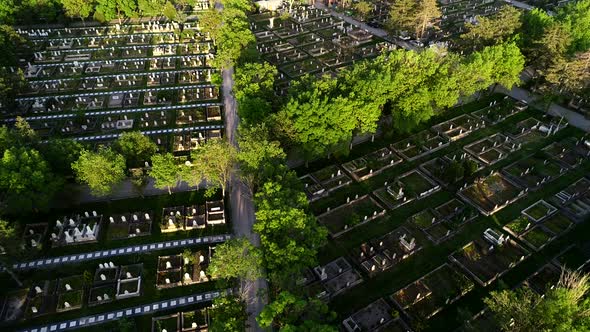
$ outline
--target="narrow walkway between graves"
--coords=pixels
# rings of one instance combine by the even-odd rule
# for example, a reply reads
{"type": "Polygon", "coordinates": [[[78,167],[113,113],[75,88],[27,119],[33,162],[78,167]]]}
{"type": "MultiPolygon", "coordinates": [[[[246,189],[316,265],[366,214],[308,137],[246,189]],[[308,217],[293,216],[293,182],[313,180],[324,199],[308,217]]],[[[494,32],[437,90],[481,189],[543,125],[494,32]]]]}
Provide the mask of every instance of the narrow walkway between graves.
{"type": "Polygon", "coordinates": [[[176,308],[180,310],[184,307],[191,305],[210,301],[219,296],[224,291],[222,290],[184,296],[137,306],[119,310],[92,315],[79,318],[40,326],[32,327],[25,329],[19,331],[24,332],[43,332],[66,331],[73,330],[115,321],[121,319],[154,313],[161,311],[167,311],[176,308]]]}
{"type": "Polygon", "coordinates": [[[130,246],[106,250],[55,257],[46,258],[13,264],[13,270],[39,269],[54,268],[64,264],[70,264],[101,259],[106,261],[110,258],[115,257],[133,254],[139,254],[166,249],[181,248],[197,245],[220,243],[230,239],[233,236],[229,234],[216,235],[184,239],[175,240],[130,246]]]}

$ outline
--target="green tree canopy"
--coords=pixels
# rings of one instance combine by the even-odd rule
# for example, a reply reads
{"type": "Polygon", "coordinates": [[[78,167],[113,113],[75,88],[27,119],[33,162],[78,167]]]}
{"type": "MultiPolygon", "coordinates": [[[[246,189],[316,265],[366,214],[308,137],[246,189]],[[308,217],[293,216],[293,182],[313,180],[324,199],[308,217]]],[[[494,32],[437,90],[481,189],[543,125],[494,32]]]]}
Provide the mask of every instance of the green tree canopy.
{"type": "Polygon", "coordinates": [[[61,3],[67,16],[73,18],[80,18],[82,21],[89,17],[94,8],[94,1],[90,0],[60,0],[61,3]]]}
{"type": "Polygon", "coordinates": [[[324,303],[317,299],[311,299],[307,300],[287,291],[283,291],[278,294],[276,298],[264,308],[257,318],[259,325],[264,328],[274,328],[280,331],[295,331],[336,332],[337,329],[324,323],[327,320],[335,319],[335,314],[329,312],[328,306],[324,303]]]}
{"type": "Polygon", "coordinates": [[[101,196],[105,196],[112,192],[114,186],[125,179],[125,158],[121,155],[108,148],[101,147],[97,152],[86,150],[82,150],[78,159],[71,165],[79,182],[87,184],[94,195],[101,196]]]}
{"type": "Polygon", "coordinates": [[[247,318],[245,302],[239,297],[231,295],[227,295],[213,299],[213,306],[211,312],[211,324],[210,328],[212,332],[241,332],[245,331],[247,318]]]}
{"type": "Polygon", "coordinates": [[[286,155],[281,148],[279,142],[271,139],[269,130],[264,123],[250,127],[240,127],[238,140],[239,150],[236,157],[240,165],[241,174],[243,179],[252,191],[265,179],[269,178],[274,173],[276,168],[285,161],[286,155]]]}
{"type": "Polygon", "coordinates": [[[477,24],[469,23],[465,24],[466,31],[461,37],[470,48],[474,50],[504,42],[513,37],[518,29],[522,26],[521,16],[521,12],[513,6],[508,5],[504,5],[497,13],[489,17],[480,16],[476,16],[477,24]]]}
{"type": "Polygon", "coordinates": [[[118,138],[114,145],[114,150],[124,156],[127,162],[127,166],[131,168],[136,167],[142,167],[145,161],[147,161],[157,152],[157,145],[149,138],[138,131],[132,132],[125,132],[118,138]]]}
{"type": "Polygon", "coordinates": [[[575,272],[567,272],[562,275],[559,282],[555,288],[546,290],[546,295],[542,297],[528,288],[522,288],[515,290],[494,291],[484,301],[493,313],[496,321],[501,328],[505,331],[523,332],[527,331],[587,331],[590,327],[590,301],[588,297],[590,286],[588,276],[575,272]]]}
{"type": "Polygon", "coordinates": [[[149,174],[155,181],[155,187],[162,189],[166,188],[171,195],[171,188],[176,187],[180,178],[180,173],[179,166],[176,162],[173,155],[170,152],[165,154],[156,154],[151,157],[152,165],[149,174]]]}
{"type": "Polygon", "coordinates": [[[51,167],[51,169],[57,173],[64,175],[72,175],[73,173],[71,166],[79,157],[83,147],[79,142],[69,139],[58,139],[54,140],[50,140],[47,144],[45,144],[41,152],[51,167]]]}
{"type": "Polygon", "coordinates": [[[192,166],[192,171],[194,180],[198,178],[207,180],[208,184],[221,187],[224,193],[231,176],[232,171],[236,160],[236,150],[226,139],[219,139],[215,140],[211,140],[199,148],[191,152],[192,166]]]}
{"type": "Polygon", "coordinates": [[[10,213],[27,213],[33,210],[44,210],[48,208],[50,202],[54,195],[61,186],[61,182],[54,176],[47,163],[42,157],[38,151],[30,148],[22,147],[12,147],[4,151],[2,159],[0,159],[0,192],[3,192],[0,196],[6,211],[10,213]]]}
{"type": "Polygon", "coordinates": [[[590,0],[580,0],[567,4],[566,6],[560,7],[557,13],[557,20],[563,23],[569,30],[572,37],[572,43],[570,51],[571,53],[578,52],[582,52],[590,49],[590,0]]]}
{"type": "Polygon", "coordinates": [[[216,278],[229,279],[239,278],[251,281],[254,281],[262,276],[261,263],[261,256],[259,250],[252,245],[246,238],[236,238],[227,241],[222,244],[216,246],[215,254],[211,260],[208,271],[216,278]]]}

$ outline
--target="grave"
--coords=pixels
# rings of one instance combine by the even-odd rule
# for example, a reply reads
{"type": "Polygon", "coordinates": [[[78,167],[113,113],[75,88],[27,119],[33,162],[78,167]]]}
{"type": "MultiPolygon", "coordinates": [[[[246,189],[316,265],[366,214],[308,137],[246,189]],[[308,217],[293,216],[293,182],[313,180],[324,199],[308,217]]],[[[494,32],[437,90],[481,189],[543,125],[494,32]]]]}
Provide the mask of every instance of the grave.
{"type": "Polygon", "coordinates": [[[493,214],[526,195],[526,189],[522,190],[520,186],[503,176],[497,172],[493,172],[487,177],[476,179],[473,184],[464,186],[459,190],[458,195],[466,202],[470,204],[480,211],[484,215],[488,216],[493,214]]]}

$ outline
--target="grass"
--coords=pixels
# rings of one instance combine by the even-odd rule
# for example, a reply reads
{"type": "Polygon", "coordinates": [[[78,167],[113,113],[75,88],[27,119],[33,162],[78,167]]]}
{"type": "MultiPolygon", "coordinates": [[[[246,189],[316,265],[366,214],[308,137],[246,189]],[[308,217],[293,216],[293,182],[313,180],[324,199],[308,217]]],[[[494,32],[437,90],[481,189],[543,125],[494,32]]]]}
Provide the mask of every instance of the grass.
{"type": "Polygon", "coordinates": [[[519,217],[509,223],[505,226],[507,228],[516,235],[518,236],[524,233],[532,224],[532,223],[527,217],[523,216],[519,216],[519,217]]]}
{"type": "Polygon", "coordinates": [[[530,230],[523,235],[522,238],[531,245],[532,245],[533,249],[538,250],[550,241],[553,235],[548,233],[548,232],[539,226],[535,226],[530,230]]]}

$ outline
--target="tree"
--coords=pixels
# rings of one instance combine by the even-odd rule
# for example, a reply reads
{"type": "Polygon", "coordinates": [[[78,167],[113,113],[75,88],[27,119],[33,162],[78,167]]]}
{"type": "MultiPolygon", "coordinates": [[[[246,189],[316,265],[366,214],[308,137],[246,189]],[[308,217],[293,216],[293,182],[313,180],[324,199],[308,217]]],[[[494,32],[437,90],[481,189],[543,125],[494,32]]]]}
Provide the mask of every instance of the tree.
{"type": "Polygon", "coordinates": [[[265,124],[263,123],[256,126],[248,127],[240,127],[239,130],[238,144],[240,149],[236,156],[236,158],[240,166],[241,177],[253,193],[256,187],[265,179],[269,177],[273,174],[276,167],[283,162],[286,156],[278,141],[271,140],[269,131],[265,124]]]}
{"type": "Polygon", "coordinates": [[[123,156],[115,152],[110,148],[100,147],[98,151],[94,152],[86,150],[82,150],[80,156],[76,162],[72,163],[71,167],[74,171],[76,178],[79,182],[87,184],[94,195],[101,196],[105,196],[112,192],[114,186],[124,180],[125,176],[125,160],[123,156]]]}
{"type": "Polygon", "coordinates": [[[369,2],[365,1],[358,1],[354,6],[355,9],[359,14],[362,19],[365,20],[372,10],[373,8],[371,4],[369,2]]]}
{"type": "Polygon", "coordinates": [[[60,0],[61,3],[65,11],[65,13],[68,17],[75,18],[75,17],[79,18],[83,21],[89,17],[95,5],[93,1],[85,0],[60,0]]]}
{"type": "Polygon", "coordinates": [[[587,297],[590,288],[589,277],[578,272],[564,271],[556,287],[552,289],[547,289],[544,297],[534,292],[527,287],[518,289],[514,291],[510,290],[497,291],[491,292],[490,296],[484,300],[492,312],[496,321],[504,331],[587,331],[590,324],[590,302],[587,297]]]}
{"type": "Polygon", "coordinates": [[[590,51],[578,54],[570,60],[560,57],[556,57],[551,63],[544,73],[547,87],[558,93],[566,92],[575,94],[579,94],[589,86],[590,86],[590,51]]]}
{"type": "Polygon", "coordinates": [[[177,185],[180,178],[179,174],[179,167],[176,162],[173,155],[169,153],[164,154],[157,154],[151,157],[152,163],[151,168],[148,173],[155,181],[154,187],[162,189],[166,188],[171,195],[171,187],[175,187],[177,185]]]}
{"type": "Polygon", "coordinates": [[[572,39],[569,31],[566,27],[559,23],[553,23],[546,28],[544,34],[540,39],[533,43],[534,47],[532,53],[534,60],[533,65],[542,71],[547,69],[550,66],[557,61],[564,60],[567,51],[572,43],[572,39]]]}
{"type": "Polygon", "coordinates": [[[275,80],[278,74],[276,67],[268,63],[247,63],[237,68],[234,77],[234,92],[238,105],[238,111],[242,121],[253,124],[262,122],[272,111],[272,106],[271,102],[277,98],[274,92],[274,86],[275,80]]]}
{"type": "Polygon", "coordinates": [[[45,144],[41,152],[53,171],[62,175],[68,176],[73,174],[71,166],[79,157],[83,147],[79,142],[69,139],[54,139],[56,140],[51,140],[45,144]]]}
{"type": "Polygon", "coordinates": [[[465,24],[466,31],[461,37],[466,43],[472,47],[472,50],[480,49],[486,46],[490,46],[495,44],[504,42],[515,35],[516,31],[522,26],[521,17],[521,12],[517,9],[509,5],[504,5],[497,13],[489,17],[476,16],[477,25],[469,22],[465,24]]]}
{"type": "Polygon", "coordinates": [[[100,22],[107,22],[111,21],[117,17],[117,2],[110,0],[96,0],[96,3],[94,15],[94,19],[100,22]]]}
{"type": "Polygon", "coordinates": [[[261,257],[259,251],[245,238],[235,238],[216,246],[215,254],[212,258],[208,270],[214,278],[230,279],[239,278],[250,281],[254,281],[262,276],[261,263],[261,257]]]}
{"type": "Polygon", "coordinates": [[[307,300],[292,293],[287,291],[281,291],[274,301],[265,306],[262,311],[256,319],[259,324],[262,328],[276,328],[281,331],[309,331],[336,332],[337,329],[324,323],[325,320],[330,320],[335,318],[335,314],[329,312],[328,306],[324,303],[317,299],[311,299],[307,300]]]}
{"type": "Polygon", "coordinates": [[[137,331],[135,321],[133,318],[119,318],[121,319],[117,319],[117,331],[122,332],[132,332],[137,331]]]}
{"type": "Polygon", "coordinates": [[[213,300],[213,305],[211,311],[211,325],[210,327],[212,332],[241,332],[245,330],[247,318],[245,302],[240,297],[229,295],[228,295],[218,297],[213,300]]]}
{"type": "Polygon", "coordinates": [[[0,23],[5,24],[10,24],[14,23],[14,19],[15,15],[14,14],[17,8],[16,3],[15,5],[14,0],[2,0],[4,1],[0,1],[0,23]]]}
{"type": "Polygon", "coordinates": [[[0,192],[4,192],[0,197],[8,212],[13,213],[26,213],[32,210],[43,210],[47,209],[52,198],[61,185],[61,181],[54,176],[49,167],[38,151],[30,148],[22,147],[12,147],[4,151],[2,159],[0,159],[0,192]]]}
{"type": "Polygon", "coordinates": [[[129,18],[133,18],[137,17],[137,6],[135,0],[114,0],[116,8],[117,15],[118,21],[119,19],[119,24],[121,24],[121,19],[123,15],[121,14],[124,14],[124,16],[129,18]]]}
{"type": "Polygon", "coordinates": [[[11,277],[19,287],[23,288],[23,284],[18,277],[18,276],[12,269],[13,260],[19,255],[20,240],[16,234],[16,230],[8,221],[0,219],[0,263],[5,270],[11,277]]]}
{"type": "Polygon", "coordinates": [[[149,138],[138,131],[126,132],[121,135],[114,144],[114,150],[116,151],[125,157],[128,167],[130,168],[143,166],[143,162],[150,160],[157,150],[157,145],[149,138]]]}
{"type": "Polygon", "coordinates": [[[306,212],[308,205],[307,198],[303,192],[295,189],[298,181],[295,175],[291,172],[287,172],[282,176],[263,184],[255,197],[256,215],[256,221],[253,228],[260,235],[265,267],[271,274],[272,279],[279,283],[284,282],[292,282],[304,268],[315,265],[317,251],[323,244],[327,236],[327,230],[320,226],[315,218],[306,212]]]}
{"type": "Polygon", "coordinates": [[[394,0],[391,6],[389,13],[389,18],[387,24],[391,30],[406,31],[410,31],[414,30],[415,24],[414,26],[416,15],[416,0],[394,0]]]}
{"type": "Polygon", "coordinates": [[[422,38],[427,27],[432,24],[435,19],[440,18],[441,12],[436,1],[437,0],[419,0],[416,9],[416,20],[415,24],[416,30],[416,35],[418,38],[422,38]]]}
{"type": "Polygon", "coordinates": [[[175,20],[178,14],[176,9],[174,5],[169,1],[167,1],[162,10],[163,14],[167,19],[171,20],[175,20]]]}
{"type": "Polygon", "coordinates": [[[509,90],[514,86],[520,84],[520,74],[524,69],[525,62],[524,57],[514,42],[509,42],[485,48],[481,53],[484,63],[489,63],[492,67],[490,78],[493,83],[502,85],[509,90]]]}
{"type": "Polygon", "coordinates": [[[203,179],[207,180],[212,185],[221,187],[223,194],[230,179],[236,158],[236,150],[226,139],[219,139],[217,140],[211,140],[198,149],[191,152],[192,165],[192,169],[195,174],[201,174],[203,179]]]}
{"type": "Polygon", "coordinates": [[[24,77],[24,74],[20,68],[13,72],[3,66],[0,70],[0,107],[11,107],[14,103],[14,99],[17,95],[23,91],[27,84],[24,77]]]}
{"type": "Polygon", "coordinates": [[[141,15],[145,17],[150,16],[155,16],[160,14],[163,10],[165,2],[164,0],[138,0],[137,3],[138,10],[141,15]]]}
{"type": "Polygon", "coordinates": [[[558,21],[563,23],[569,30],[572,37],[572,44],[570,49],[570,53],[579,52],[583,52],[590,49],[590,0],[582,0],[570,3],[565,6],[559,8],[556,16],[558,21]]]}

